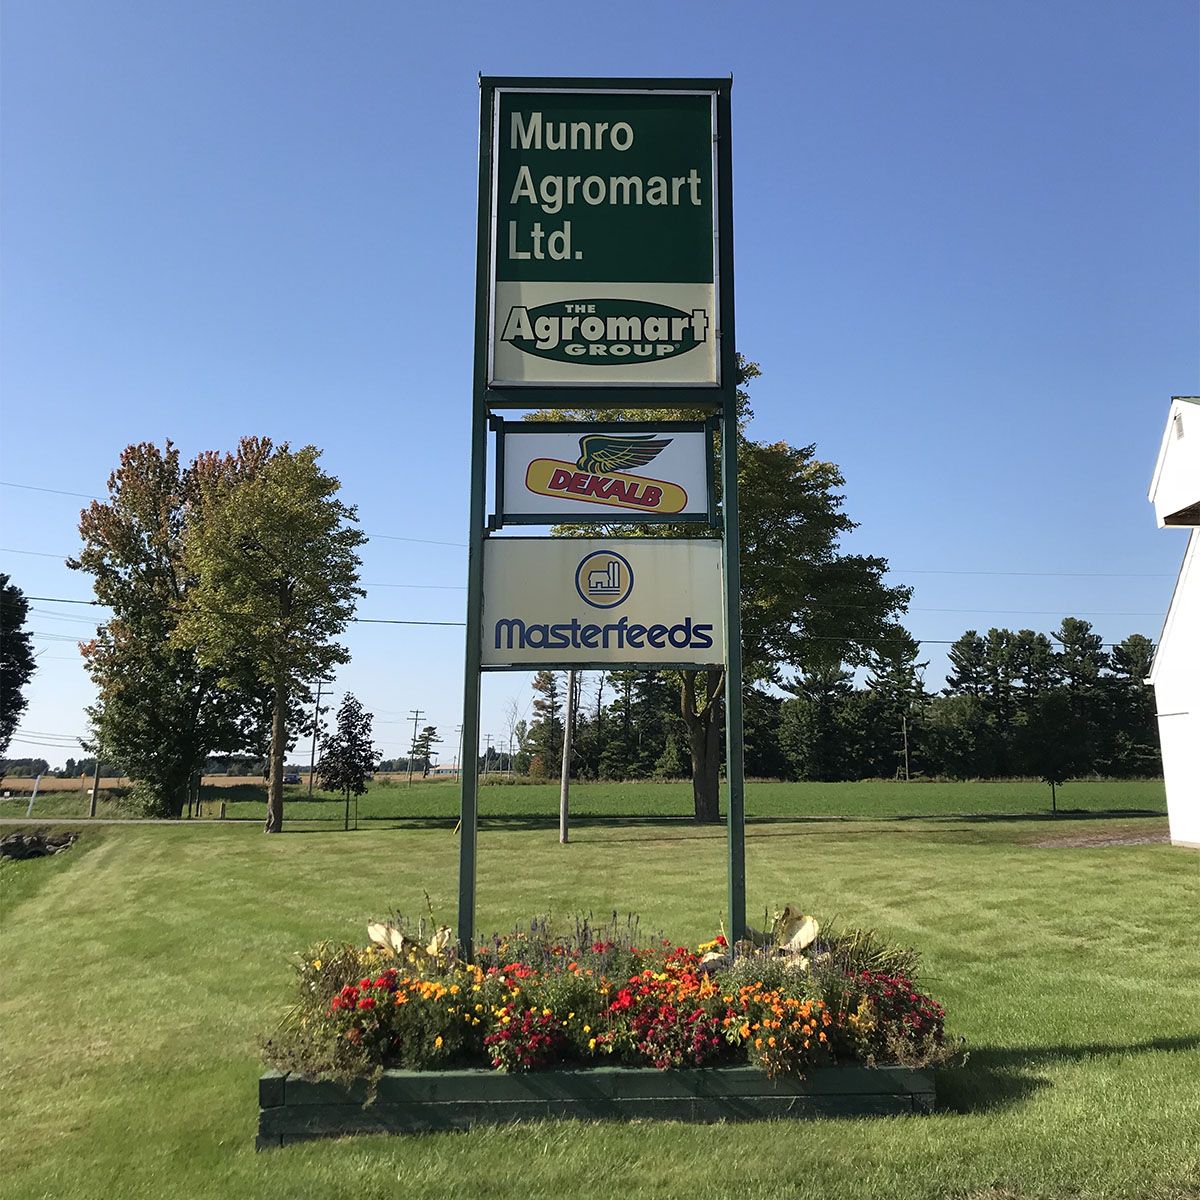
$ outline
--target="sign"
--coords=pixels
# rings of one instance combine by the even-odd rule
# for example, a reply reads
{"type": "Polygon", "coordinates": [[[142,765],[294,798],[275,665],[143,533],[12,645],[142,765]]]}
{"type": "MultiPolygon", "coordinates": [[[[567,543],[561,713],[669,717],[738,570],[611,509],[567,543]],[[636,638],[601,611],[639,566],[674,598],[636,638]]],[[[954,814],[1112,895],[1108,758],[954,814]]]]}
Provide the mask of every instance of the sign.
{"type": "Polygon", "coordinates": [[[721,383],[717,250],[716,91],[505,87],[496,87],[492,133],[488,380],[489,386],[596,387],[719,387],[721,383]]]}
{"type": "Polygon", "coordinates": [[[495,422],[498,431],[496,524],[548,524],[634,521],[644,523],[709,521],[712,496],[712,428],[696,422],[578,424],[561,422],[495,422]]]}
{"type": "Polygon", "coordinates": [[[484,542],[482,632],[482,666],[489,669],[586,666],[699,667],[721,665],[724,655],[722,548],[718,539],[584,538],[490,538],[484,542]]]}

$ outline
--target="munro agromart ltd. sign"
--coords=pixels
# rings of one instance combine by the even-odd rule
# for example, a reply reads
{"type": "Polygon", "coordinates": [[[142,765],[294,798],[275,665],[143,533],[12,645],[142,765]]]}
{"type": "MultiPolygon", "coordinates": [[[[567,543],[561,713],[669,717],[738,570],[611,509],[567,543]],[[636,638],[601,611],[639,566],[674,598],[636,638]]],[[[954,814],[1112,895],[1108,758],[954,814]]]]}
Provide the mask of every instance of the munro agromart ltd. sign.
{"type": "Polygon", "coordinates": [[[492,138],[492,211],[488,381],[492,386],[553,385],[715,387],[720,384],[717,249],[716,245],[715,98],[714,92],[541,90],[497,87],[492,138]]]}

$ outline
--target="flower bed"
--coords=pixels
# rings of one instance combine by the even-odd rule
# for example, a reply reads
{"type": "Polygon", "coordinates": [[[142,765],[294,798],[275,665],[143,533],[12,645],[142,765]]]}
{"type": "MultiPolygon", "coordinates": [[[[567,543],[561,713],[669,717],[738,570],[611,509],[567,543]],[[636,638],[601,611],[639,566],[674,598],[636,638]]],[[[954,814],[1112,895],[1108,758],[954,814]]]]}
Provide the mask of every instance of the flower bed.
{"type": "MultiPolygon", "coordinates": [[[[857,1067],[852,1095],[904,1098],[884,1111],[911,1111],[916,1093],[932,1103],[931,1067],[949,1057],[942,1008],[916,985],[916,956],[857,931],[821,935],[816,922],[788,906],[769,935],[755,934],[731,956],[722,937],[695,948],[638,936],[636,922],[611,923],[598,932],[582,921],[568,934],[557,934],[542,922],[477,947],[470,963],[459,957],[443,928],[427,943],[422,929],[412,938],[402,923],[371,926],[371,946],[321,944],[304,956],[298,967],[300,1001],[265,1049],[266,1060],[279,1074],[263,1078],[268,1109],[314,1103],[313,1095],[341,1107],[342,1127],[350,1107],[364,1114],[384,1081],[394,1109],[364,1119],[402,1128],[434,1127],[448,1116],[415,1115],[409,1084],[423,1072],[455,1072],[456,1086],[431,1103],[456,1105],[459,1116],[474,1112],[496,1088],[510,1119],[544,1112],[544,1083],[486,1084],[489,1075],[581,1080],[600,1067],[616,1071],[600,1110],[618,1115],[629,1086],[670,1114],[701,1113],[692,1120],[738,1115],[715,1098],[733,1086],[734,1094],[758,1096],[750,1115],[820,1110],[811,1097],[829,1094],[830,1068],[857,1067]],[[665,1081],[689,1075],[714,1080],[698,1109],[693,1084],[665,1081]],[[900,1075],[872,1072],[878,1083],[864,1088],[862,1067],[899,1067],[900,1075]],[[649,1091],[633,1080],[662,1075],[649,1091]],[[305,1092],[304,1079],[333,1084],[305,1092]],[[898,1086],[905,1070],[921,1077],[898,1086]]],[[[599,1112],[593,1092],[579,1097],[585,1113],[599,1112]]]]}

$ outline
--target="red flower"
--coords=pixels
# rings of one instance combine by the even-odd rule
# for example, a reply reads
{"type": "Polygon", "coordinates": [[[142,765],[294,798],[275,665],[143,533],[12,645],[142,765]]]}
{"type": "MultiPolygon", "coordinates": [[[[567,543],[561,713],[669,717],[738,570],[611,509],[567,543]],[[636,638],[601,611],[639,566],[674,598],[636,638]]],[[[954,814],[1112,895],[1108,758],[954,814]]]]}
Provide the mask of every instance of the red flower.
{"type": "Polygon", "coordinates": [[[366,997],[359,1000],[357,1006],[359,1010],[371,1009],[375,1007],[376,1003],[375,999],[370,997],[366,997]]]}
{"type": "Polygon", "coordinates": [[[634,1002],[632,994],[628,988],[623,988],[618,991],[616,998],[610,1005],[610,1011],[616,1012],[625,1011],[632,1008],[634,1002]]]}

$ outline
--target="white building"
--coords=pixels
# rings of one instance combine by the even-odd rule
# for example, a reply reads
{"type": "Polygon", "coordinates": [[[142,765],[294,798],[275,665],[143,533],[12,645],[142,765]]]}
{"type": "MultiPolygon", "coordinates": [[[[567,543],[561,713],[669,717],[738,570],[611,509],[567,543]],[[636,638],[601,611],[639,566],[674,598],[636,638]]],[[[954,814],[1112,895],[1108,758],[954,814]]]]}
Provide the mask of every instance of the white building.
{"type": "Polygon", "coordinates": [[[1191,529],[1181,568],[1164,624],[1148,682],[1154,685],[1171,837],[1174,843],[1200,847],[1200,397],[1174,397],[1149,491],[1159,526],[1179,526],[1191,529]]]}

